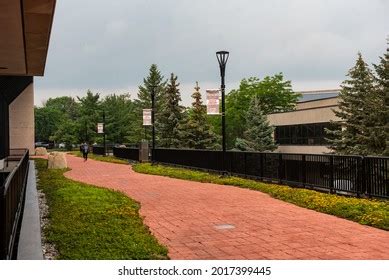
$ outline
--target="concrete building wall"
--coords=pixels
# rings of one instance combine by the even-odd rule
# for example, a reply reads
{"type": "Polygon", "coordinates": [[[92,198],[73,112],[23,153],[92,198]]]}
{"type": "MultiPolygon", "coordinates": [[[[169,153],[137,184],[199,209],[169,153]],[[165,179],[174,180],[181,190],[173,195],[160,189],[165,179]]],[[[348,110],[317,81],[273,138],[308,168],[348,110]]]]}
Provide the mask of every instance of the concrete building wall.
{"type": "MultiPolygon", "coordinates": [[[[271,125],[275,126],[300,124],[317,123],[329,122],[330,120],[337,121],[341,120],[334,115],[333,109],[336,109],[337,107],[336,103],[331,105],[329,100],[324,100],[320,101],[306,102],[297,105],[299,107],[304,109],[297,109],[296,111],[281,113],[272,114],[268,115],[268,119],[271,125]]],[[[334,101],[332,99],[332,104],[334,101]]]]}
{"type": "MultiPolygon", "coordinates": [[[[325,99],[298,103],[295,111],[289,112],[272,114],[268,115],[268,119],[271,125],[277,126],[305,124],[322,123],[326,123],[330,121],[340,121],[339,117],[336,117],[333,111],[338,106],[339,98],[333,98],[325,99]]],[[[315,145],[280,145],[276,151],[286,153],[297,153],[316,154],[327,153],[332,151],[325,146],[315,145]]]]}
{"type": "Polygon", "coordinates": [[[34,93],[33,82],[9,105],[9,114],[10,136],[10,149],[27,148],[29,149],[31,154],[35,153],[34,152],[35,135],[34,116],[34,93]]]}

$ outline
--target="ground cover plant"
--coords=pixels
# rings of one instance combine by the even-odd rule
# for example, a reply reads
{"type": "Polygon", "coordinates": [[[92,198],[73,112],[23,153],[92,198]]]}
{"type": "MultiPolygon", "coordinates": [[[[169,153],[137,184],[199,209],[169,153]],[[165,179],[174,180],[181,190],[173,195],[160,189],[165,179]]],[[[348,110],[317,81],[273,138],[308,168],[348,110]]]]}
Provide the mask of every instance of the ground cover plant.
{"type": "Polygon", "coordinates": [[[49,243],[53,243],[59,252],[59,259],[159,259],[167,259],[167,249],[159,244],[155,237],[151,235],[147,227],[143,225],[143,221],[138,212],[140,207],[138,203],[121,193],[73,181],[64,177],[63,173],[67,170],[47,170],[47,160],[41,159],[35,159],[38,172],[38,188],[44,192],[49,209],[49,217],[50,225],[45,229],[45,234],[49,243]]]}
{"type": "MultiPolygon", "coordinates": [[[[121,164],[129,164],[129,161],[124,159],[122,159],[112,156],[106,156],[98,155],[91,153],[89,153],[88,156],[89,159],[97,160],[99,161],[112,163],[121,164]]],[[[69,153],[78,157],[83,157],[82,153],[78,151],[72,151],[74,152],[69,152],[69,153]]]]}
{"type": "Polygon", "coordinates": [[[218,175],[200,171],[196,171],[183,168],[172,167],[163,165],[154,165],[142,163],[133,165],[133,170],[137,172],[141,173],[165,176],[187,180],[219,184],[236,186],[264,192],[275,198],[306,208],[329,214],[367,225],[386,230],[389,230],[389,202],[385,201],[369,199],[363,199],[350,197],[346,197],[333,194],[323,193],[311,190],[303,189],[265,183],[253,180],[231,176],[227,177],[222,177],[218,175]]]}

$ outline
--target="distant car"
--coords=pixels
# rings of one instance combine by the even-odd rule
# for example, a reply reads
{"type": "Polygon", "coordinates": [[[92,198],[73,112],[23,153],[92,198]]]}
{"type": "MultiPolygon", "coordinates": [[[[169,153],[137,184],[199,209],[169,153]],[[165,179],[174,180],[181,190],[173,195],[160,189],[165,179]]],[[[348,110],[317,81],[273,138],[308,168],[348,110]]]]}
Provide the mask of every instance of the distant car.
{"type": "Polygon", "coordinates": [[[48,148],[49,148],[49,144],[44,142],[36,142],[35,144],[35,148],[41,147],[48,148]]]}
{"type": "Polygon", "coordinates": [[[43,142],[39,141],[41,142],[36,142],[35,144],[35,148],[39,147],[43,147],[47,149],[50,149],[54,148],[54,143],[52,142],[43,142]]]}
{"type": "Polygon", "coordinates": [[[65,149],[66,148],[66,144],[64,143],[60,143],[58,146],[58,148],[63,149],[65,149]]]}

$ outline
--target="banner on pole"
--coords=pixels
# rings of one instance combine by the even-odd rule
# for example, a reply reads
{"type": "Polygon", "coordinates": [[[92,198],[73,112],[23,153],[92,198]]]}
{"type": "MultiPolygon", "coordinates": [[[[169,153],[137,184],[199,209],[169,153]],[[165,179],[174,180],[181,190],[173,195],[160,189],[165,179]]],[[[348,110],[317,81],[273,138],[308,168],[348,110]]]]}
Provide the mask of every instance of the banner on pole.
{"type": "Polygon", "coordinates": [[[104,123],[98,123],[97,126],[97,133],[100,134],[104,133],[104,123]]]}
{"type": "Polygon", "coordinates": [[[220,89],[207,89],[206,92],[207,115],[218,115],[220,114],[219,109],[220,91],[220,89]]]}
{"type": "Polygon", "coordinates": [[[146,126],[150,126],[152,125],[151,118],[152,113],[152,109],[143,109],[143,125],[146,126]]]}

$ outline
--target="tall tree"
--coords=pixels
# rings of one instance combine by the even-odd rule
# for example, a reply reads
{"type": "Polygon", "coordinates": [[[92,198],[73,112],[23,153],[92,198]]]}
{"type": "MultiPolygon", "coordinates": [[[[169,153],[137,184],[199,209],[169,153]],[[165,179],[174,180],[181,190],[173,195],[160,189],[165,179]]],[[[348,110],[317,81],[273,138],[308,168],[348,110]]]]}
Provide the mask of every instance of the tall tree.
{"type": "Polygon", "coordinates": [[[349,70],[348,75],[349,79],[344,81],[341,86],[340,99],[338,110],[334,110],[335,115],[341,119],[343,123],[342,129],[338,130],[326,131],[332,137],[328,139],[330,146],[336,153],[343,154],[367,154],[367,145],[369,145],[367,138],[368,131],[367,127],[371,113],[366,105],[371,103],[375,97],[374,94],[375,93],[373,81],[373,75],[367,64],[363,60],[361,53],[358,53],[358,57],[355,66],[349,70]]]}
{"type": "Polygon", "coordinates": [[[123,144],[129,139],[131,132],[131,126],[133,122],[132,116],[135,114],[134,109],[134,105],[130,98],[130,94],[122,94],[120,95],[112,94],[105,97],[102,103],[101,108],[105,111],[106,119],[106,124],[105,126],[107,138],[108,141],[115,143],[123,144]]]}
{"type": "Polygon", "coordinates": [[[372,135],[378,144],[379,149],[376,154],[381,154],[389,156],[389,37],[387,43],[386,53],[380,58],[380,64],[373,64],[376,75],[376,85],[377,97],[371,106],[371,110],[374,115],[373,121],[377,124],[370,129],[369,134],[372,135]]]}
{"type": "Polygon", "coordinates": [[[274,151],[277,147],[274,141],[273,135],[274,129],[269,123],[266,116],[263,112],[263,106],[260,105],[258,98],[254,97],[246,114],[246,121],[247,127],[243,135],[244,138],[237,138],[236,140],[235,147],[240,150],[257,151],[261,152],[268,151],[274,151]]]}
{"type": "Polygon", "coordinates": [[[191,97],[195,100],[192,103],[192,107],[189,112],[186,118],[184,118],[179,128],[179,137],[181,140],[181,146],[186,148],[201,149],[214,149],[220,146],[217,135],[212,131],[210,124],[208,123],[207,116],[206,108],[203,104],[199,86],[197,81],[196,83],[195,90],[191,97]]]}
{"type": "Polygon", "coordinates": [[[179,85],[180,85],[177,81],[177,77],[172,73],[168,84],[165,92],[163,95],[162,101],[159,112],[157,115],[156,123],[158,136],[159,136],[158,142],[158,146],[163,147],[178,147],[180,143],[179,134],[179,125],[183,117],[183,112],[184,108],[180,105],[181,97],[179,89],[179,85]]]}
{"type": "Polygon", "coordinates": [[[143,79],[143,85],[140,85],[138,89],[138,99],[134,101],[135,107],[136,108],[135,113],[137,114],[136,123],[132,127],[132,134],[131,139],[138,142],[142,139],[146,138],[146,140],[151,139],[151,127],[143,127],[142,122],[143,113],[143,109],[151,109],[151,94],[154,89],[155,96],[155,105],[156,115],[160,110],[160,109],[167,82],[164,77],[158,69],[157,64],[152,64],[150,67],[148,76],[143,79]]]}
{"type": "Polygon", "coordinates": [[[63,114],[58,110],[54,108],[45,106],[43,107],[34,107],[35,117],[35,141],[47,141],[52,140],[52,138],[56,132],[63,118],[63,114]]]}
{"type": "Polygon", "coordinates": [[[100,95],[99,93],[94,94],[88,89],[86,97],[77,97],[80,103],[80,118],[78,119],[80,131],[79,129],[79,142],[88,141],[86,142],[93,143],[99,139],[97,132],[97,123],[104,121],[101,108],[100,95]]]}
{"type": "Polygon", "coordinates": [[[151,93],[154,88],[155,94],[155,99],[158,105],[161,101],[161,95],[163,95],[165,91],[167,81],[163,79],[165,78],[160,72],[156,64],[152,64],[149,70],[149,73],[147,77],[143,79],[143,85],[139,85],[138,98],[142,109],[147,109],[151,108],[151,93]]]}
{"type": "Polygon", "coordinates": [[[45,107],[51,108],[55,109],[59,111],[63,114],[65,115],[66,114],[70,119],[75,120],[78,118],[79,112],[79,105],[73,97],[67,96],[62,96],[64,97],[50,98],[46,101],[45,107]]]}
{"type": "MultiPolygon", "coordinates": [[[[293,93],[290,80],[284,80],[283,74],[281,73],[272,76],[268,76],[261,80],[255,76],[247,79],[243,79],[240,84],[239,89],[231,91],[226,98],[226,111],[227,133],[227,145],[231,147],[234,145],[236,138],[241,136],[247,127],[246,120],[246,113],[249,109],[251,100],[256,97],[263,113],[266,114],[277,112],[281,112],[293,110],[300,95],[294,92],[293,93]]],[[[215,118],[215,129],[221,129],[218,127],[220,122],[215,118]]]]}

